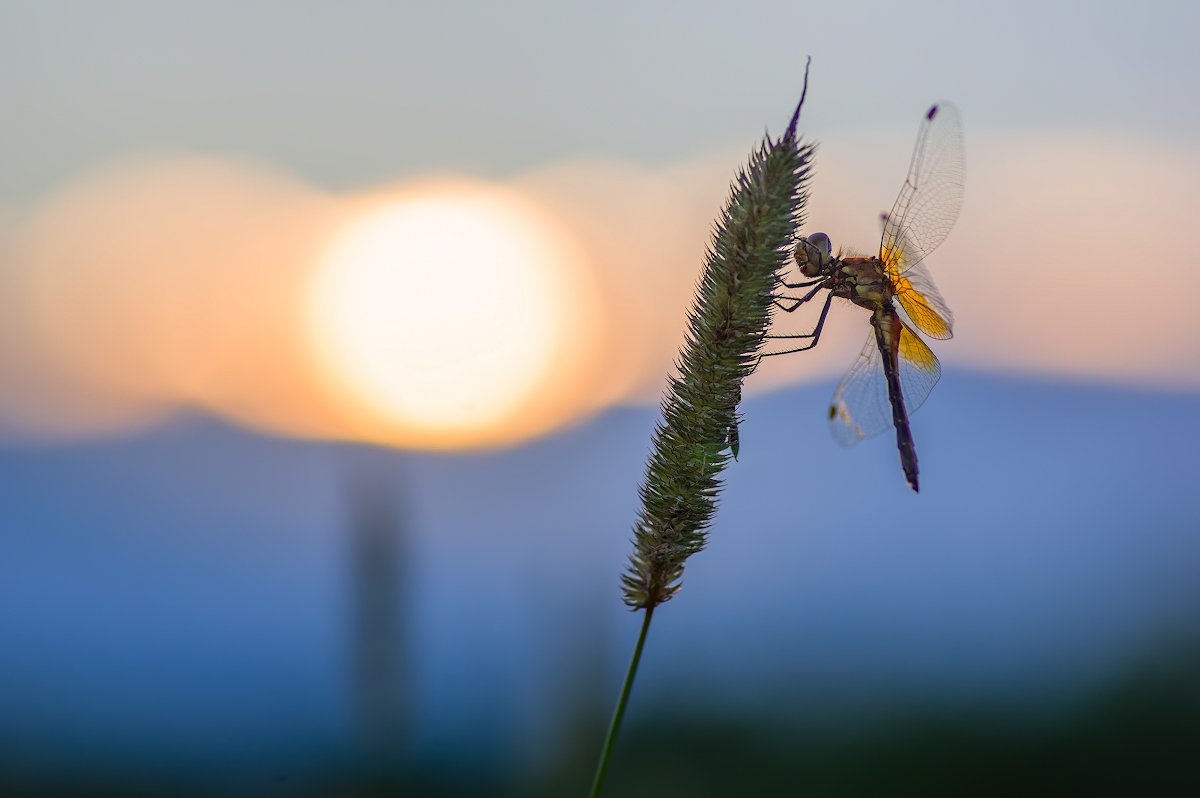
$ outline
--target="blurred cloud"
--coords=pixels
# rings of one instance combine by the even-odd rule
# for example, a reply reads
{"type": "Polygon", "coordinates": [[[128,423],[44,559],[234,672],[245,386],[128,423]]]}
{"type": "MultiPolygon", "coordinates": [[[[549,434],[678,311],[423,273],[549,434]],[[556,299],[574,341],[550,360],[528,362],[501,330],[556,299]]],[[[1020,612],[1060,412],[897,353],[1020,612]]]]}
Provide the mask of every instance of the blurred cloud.
{"type": "MultiPolygon", "coordinates": [[[[1152,269],[1154,286],[1188,284],[1189,216],[1195,205],[1193,187],[1200,179],[1200,157],[1193,148],[1124,136],[1051,131],[972,130],[967,127],[967,193],[961,218],[943,247],[926,262],[957,316],[956,339],[934,345],[947,364],[975,369],[1182,388],[1200,387],[1200,318],[1186,309],[1192,302],[1185,291],[1147,289],[1143,275],[1152,269]]],[[[623,163],[576,161],[548,166],[514,183],[548,202],[578,234],[596,264],[607,304],[623,322],[614,328],[608,373],[626,375],[628,399],[655,400],[682,338],[684,318],[710,229],[734,171],[746,155],[731,149],[660,169],[639,169],[623,163]]],[[[891,127],[849,133],[820,145],[805,229],[827,231],[838,245],[869,255],[878,250],[878,213],[889,207],[902,181],[916,125],[910,129],[891,127]]],[[[869,328],[862,310],[838,302],[819,348],[801,355],[766,360],[749,384],[751,390],[838,374],[847,367],[869,328]]],[[[811,329],[817,308],[776,319],[781,330],[811,329]]]]}
{"type": "MultiPolygon", "coordinates": [[[[165,155],[121,160],[79,176],[24,213],[0,212],[0,427],[34,436],[92,434],[146,424],[181,407],[199,407],[255,427],[286,434],[412,443],[412,437],[361,417],[362,402],[331,380],[314,354],[304,308],[312,277],[336,232],[381,202],[435,185],[427,179],[342,196],[323,192],[260,164],[217,157],[165,155]]],[[[1200,155],[1186,147],[1114,135],[969,129],[967,199],[959,225],[929,265],[958,319],[957,339],[936,346],[946,363],[974,368],[1181,387],[1200,386],[1200,320],[1188,308],[1188,215],[1200,173],[1200,155]]],[[[573,253],[560,267],[570,272],[555,365],[500,432],[452,445],[517,440],[615,403],[656,401],[676,351],[712,224],[745,151],[724,150],[661,168],[596,158],[553,163],[503,182],[459,181],[505,194],[545,219],[545,230],[573,253]]],[[[877,213],[891,203],[906,164],[913,130],[883,129],[847,134],[820,146],[807,226],[858,252],[873,252],[878,238],[877,213]]],[[[821,347],[803,356],[767,360],[751,389],[828,376],[845,368],[868,327],[860,311],[838,305],[821,347]]],[[[781,321],[787,329],[812,326],[803,311],[781,321]]],[[[469,324],[444,299],[446,324],[469,324]]],[[[447,245],[471,249],[472,230],[447,245]]]]}
{"type": "Polygon", "coordinates": [[[1106,135],[1073,133],[1050,136],[1019,134],[984,138],[976,162],[984,182],[957,235],[950,240],[941,259],[950,263],[944,282],[962,312],[961,347],[946,348],[949,361],[1009,370],[1158,386],[1196,388],[1200,383],[1200,323],[1187,287],[1192,279],[1192,219],[1197,209],[1194,188],[1200,178],[1200,154],[1194,147],[1106,135]]]}
{"type": "Polygon", "coordinates": [[[213,407],[236,419],[267,405],[281,424],[305,410],[315,393],[306,382],[294,310],[298,300],[295,265],[307,259],[333,219],[333,202],[299,183],[258,166],[215,158],[159,156],[117,162],[79,177],[34,208],[12,229],[4,271],[0,407],[7,421],[38,432],[61,433],[98,431],[142,422],[182,405],[213,407]]]}
{"type": "MultiPolygon", "coordinates": [[[[960,219],[944,245],[925,261],[956,316],[955,340],[933,343],[938,355],[948,364],[976,369],[1161,387],[1194,388],[1200,385],[1200,324],[1187,291],[1176,288],[1190,283],[1191,218],[1196,210],[1194,187],[1200,178],[1200,154],[1192,147],[1159,140],[1093,132],[972,128],[966,119],[966,195],[960,219]]],[[[837,244],[873,254],[878,245],[877,213],[889,207],[902,180],[916,123],[911,130],[884,129],[848,134],[822,144],[809,215],[809,230],[824,229],[837,244]]],[[[825,360],[804,356],[808,364],[766,362],[764,372],[795,376],[800,368],[824,369],[825,360]]],[[[818,349],[838,349],[842,368],[848,365],[854,346],[823,342],[818,349]]],[[[841,316],[851,315],[865,338],[866,325],[857,312],[841,308],[841,316]]]]}

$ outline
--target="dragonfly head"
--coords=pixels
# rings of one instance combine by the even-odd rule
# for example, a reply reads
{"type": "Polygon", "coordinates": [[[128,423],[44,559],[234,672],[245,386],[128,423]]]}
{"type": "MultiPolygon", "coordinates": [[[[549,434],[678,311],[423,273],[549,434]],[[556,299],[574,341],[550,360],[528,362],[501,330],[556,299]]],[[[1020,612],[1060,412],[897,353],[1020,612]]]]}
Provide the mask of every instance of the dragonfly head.
{"type": "Polygon", "coordinates": [[[831,261],[831,242],[828,236],[822,232],[818,232],[806,237],[801,237],[794,251],[794,257],[800,269],[801,273],[807,277],[814,278],[825,274],[831,261]]]}

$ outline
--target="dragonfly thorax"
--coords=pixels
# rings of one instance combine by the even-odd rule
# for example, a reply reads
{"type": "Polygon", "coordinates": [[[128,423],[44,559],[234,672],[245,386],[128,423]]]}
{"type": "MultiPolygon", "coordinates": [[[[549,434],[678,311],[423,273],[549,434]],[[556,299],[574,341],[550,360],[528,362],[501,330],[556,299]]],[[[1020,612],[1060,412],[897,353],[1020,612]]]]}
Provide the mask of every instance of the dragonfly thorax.
{"type": "Polygon", "coordinates": [[[835,259],[836,270],[828,285],[833,294],[850,300],[855,304],[871,310],[890,302],[895,294],[895,288],[882,260],[876,257],[845,257],[835,259]]]}

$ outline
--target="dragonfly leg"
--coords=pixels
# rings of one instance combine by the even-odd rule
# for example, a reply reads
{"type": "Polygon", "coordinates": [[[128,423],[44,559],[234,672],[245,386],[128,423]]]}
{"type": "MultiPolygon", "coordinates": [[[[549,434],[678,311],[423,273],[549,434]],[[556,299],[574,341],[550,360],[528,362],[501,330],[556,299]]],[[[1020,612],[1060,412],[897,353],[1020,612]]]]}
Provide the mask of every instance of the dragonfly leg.
{"type": "Polygon", "coordinates": [[[813,280],[795,283],[788,283],[780,277],[777,277],[777,281],[786,288],[790,289],[803,288],[812,286],[824,282],[826,278],[822,277],[813,280]]]}
{"type": "Polygon", "coordinates": [[[819,341],[823,326],[831,305],[833,294],[831,293],[827,297],[816,325],[811,333],[805,334],[781,335],[768,335],[767,338],[776,339],[812,339],[809,343],[803,346],[776,352],[763,353],[760,357],[783,355],[807,350],[815,347],[819,341]]]}
{"type": "MultiPolygon", "coordinates": [[[[793,312],[802,305],[809,301],[822,289],[822,285],[818,285],[802,297],[777,296],[772,299],[775,306],[788,313],[793,312]],[[785,305],[785,301],[794,303],[790,307],[785,305]]],[[[796,284],[803,286],[812,284],[796,284]]],[[[824,282],[822,279],[815,282],[824,282]]]]}

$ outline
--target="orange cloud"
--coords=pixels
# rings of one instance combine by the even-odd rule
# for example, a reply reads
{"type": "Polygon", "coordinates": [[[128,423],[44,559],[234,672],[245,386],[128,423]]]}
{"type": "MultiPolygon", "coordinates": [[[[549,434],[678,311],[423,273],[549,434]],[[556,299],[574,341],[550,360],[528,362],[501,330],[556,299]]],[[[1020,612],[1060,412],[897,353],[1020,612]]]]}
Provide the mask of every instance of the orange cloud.
{"type": "Polygon", "coordinates": [[[30,213],[12,233],[3,280],[4,372],[0,407],[10,419],[36,430],[67,433],[142,423],[179,406],[217,407],[235,417],[256,406],[273,405],[283,423],[309,403],[294,317],[296,279],[331,220],[331,202],[303,185],[259,167],[207,158],[146,158],[115,164],[78,179],[30,213]]]}
{"type": "MultiPolygon", "coordinates": [[[[336,380],[314,351],[307,304],[313,279],[338,230],[385,200],[424,189],[425,182],[349,196],[332,196],[256,164],[190,156],[128,160],[82,176],[25,215],[0,212],[0,426],[37,435],[93,434],[151,422],[179,408],[198,407],[255,427],[285,434],[359,438],[404,444],[418,440],[366,412],[365,398],[336,380]]],[[[973,131],[967,127],[967,197],[960,223],[928,265],[957,317],[956,339],[936,346],[939,357],[953,366],[1193,388],[1200,385],[1200,319],[1191,309],[1190,215],[1200,174],[1200,156],[1182,148],[1109,136],[973,131]]],[[[597,159],[551,164],[499,186],[464,182],[508,196],[534,216],[561,246],[565,296],[559,338],[542,382],[493,434],[456,443],[509,441],[559,425],[615,402],[656,402],[683,334],[683,324],[714,219],[744,153],[730,150],[657,170],[597,159]]],[[[837,244],[869,253],[878,245],[877,213],[890,205],[906,167],[909,130],[845,135],[821,145],[807,228],[826,230],[837,244]]],[[[861,309],[839,304],[818,350],[766,361],[749,390],[835,375],[849,364],[868,328],[861,309]]],[[[452,297],[436,296],[455,325],[472,321],[451,311],[452,297]]],[[[812,317],[781,318],[782,330],[812,325],[812,317]]],[[[472,248],[470,229],[455,233],[453,247],[472,248]]],[[[520,298],[509,298],[507,313],[528,313],[520,298]]]]}

